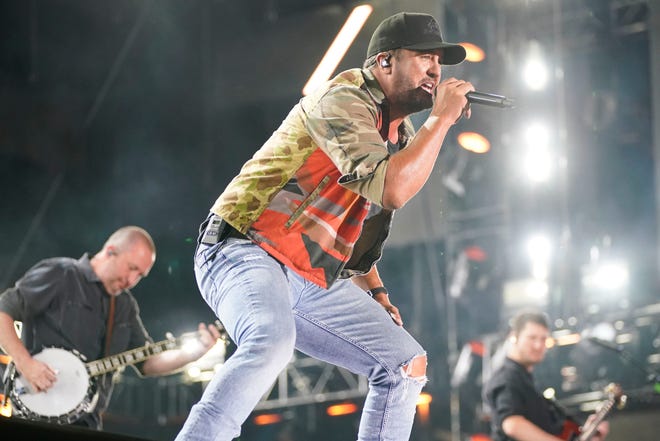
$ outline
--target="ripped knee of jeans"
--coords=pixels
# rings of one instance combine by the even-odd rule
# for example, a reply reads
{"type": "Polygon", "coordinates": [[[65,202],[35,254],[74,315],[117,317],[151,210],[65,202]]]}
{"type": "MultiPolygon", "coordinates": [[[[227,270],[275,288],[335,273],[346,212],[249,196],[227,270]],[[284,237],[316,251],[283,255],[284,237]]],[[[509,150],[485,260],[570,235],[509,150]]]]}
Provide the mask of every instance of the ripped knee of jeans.
{"type": "Polygon", "coordinates": [[[408,378],[413,380],[423,385],[427,383],[428,379],[426,375],[427,358],[425,354],[421,354],[414,357],[409,361],[403,364],[400,369],[403,378],[408,378]]]}

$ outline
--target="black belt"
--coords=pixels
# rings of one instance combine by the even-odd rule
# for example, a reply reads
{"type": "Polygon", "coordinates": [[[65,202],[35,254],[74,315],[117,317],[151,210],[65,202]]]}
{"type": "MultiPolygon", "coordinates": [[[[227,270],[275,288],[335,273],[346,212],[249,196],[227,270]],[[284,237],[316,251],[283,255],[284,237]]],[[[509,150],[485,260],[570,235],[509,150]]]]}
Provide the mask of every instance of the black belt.
{"type": "Polygon", "coordinates": [[[200,234],[198,242],[203,244],[212,245],[221,242],[230,237],[244,239],[248,239],[246,235],[245,235],[229,224],[220,217],[212,213],[202,224],[200,227],[200,234]]]}

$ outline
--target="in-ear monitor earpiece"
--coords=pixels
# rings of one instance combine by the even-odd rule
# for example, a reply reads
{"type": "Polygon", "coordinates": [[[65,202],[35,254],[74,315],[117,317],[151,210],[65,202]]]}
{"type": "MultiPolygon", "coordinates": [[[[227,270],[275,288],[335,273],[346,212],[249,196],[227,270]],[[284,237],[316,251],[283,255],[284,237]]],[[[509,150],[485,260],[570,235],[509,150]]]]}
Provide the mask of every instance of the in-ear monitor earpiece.
{"type": "Polygon", "coordinates": [[[387,55],[386,57],[382,58],[380,63],[381,67],[385,68],[387,67],[391,67],[390,60],[391,55],[387,55]]]}

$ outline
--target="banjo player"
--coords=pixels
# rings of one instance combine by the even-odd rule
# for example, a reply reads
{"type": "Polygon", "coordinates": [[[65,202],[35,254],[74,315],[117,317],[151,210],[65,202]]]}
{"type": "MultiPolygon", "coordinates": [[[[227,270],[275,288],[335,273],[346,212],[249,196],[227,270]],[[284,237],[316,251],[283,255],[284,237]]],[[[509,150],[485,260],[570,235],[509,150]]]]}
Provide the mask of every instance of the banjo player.
{"type": "MultiPolygon", "coordinates": [[[[24,387],[37,397],[46,391],[57,389],[58,379],[62,388],[68,380],[52,364],[36,355],[46,348],[60,348],[87,360],[95,360],[153,342],[141,321],[138,305],[130,290],[149,274],[156,257],[155,245],[148,231],[136,226],[125,226],[112,233],[99,252],[91,257],[86,253],[81,258],[55,257],[40,261],[26,272],[13,286],[0,294],[0,347],[11,358],[24,387]],[[22,322],[21,339],[15,331],[14,321],[22,322]]],[[[198,345],[192,350],[177,348],[152,355],[134,366],[144,375],[160,375],[172,373],[208,352],[221,336],[216,326],[200,323],[198,329],[198,345]]],[[[108,405],[112,392],[112,371],[99,376],[94,383],[95,399],[81,411],[55,420],[55,422],[82,426],[98,430],[102,429],[101,415],[108,405]]],[[[25,412],[20,416],[30,419],[52,420],[31,412],[25,412]]]]}

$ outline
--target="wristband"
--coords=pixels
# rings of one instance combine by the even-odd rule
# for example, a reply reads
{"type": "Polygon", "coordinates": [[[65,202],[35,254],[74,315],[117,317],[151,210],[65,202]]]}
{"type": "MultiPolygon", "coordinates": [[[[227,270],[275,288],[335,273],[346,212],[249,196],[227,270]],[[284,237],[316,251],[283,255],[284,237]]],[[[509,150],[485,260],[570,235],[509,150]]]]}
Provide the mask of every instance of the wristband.
{"type": "Polygon", "coordinates": [[[388,292],[386,288],[382,286],[378,287],[376,287],[369,290],[366,292],[372,297],[373,297],[377,294],[379,294],[383,293],[387,295],[388,295],[388,292]]]}

